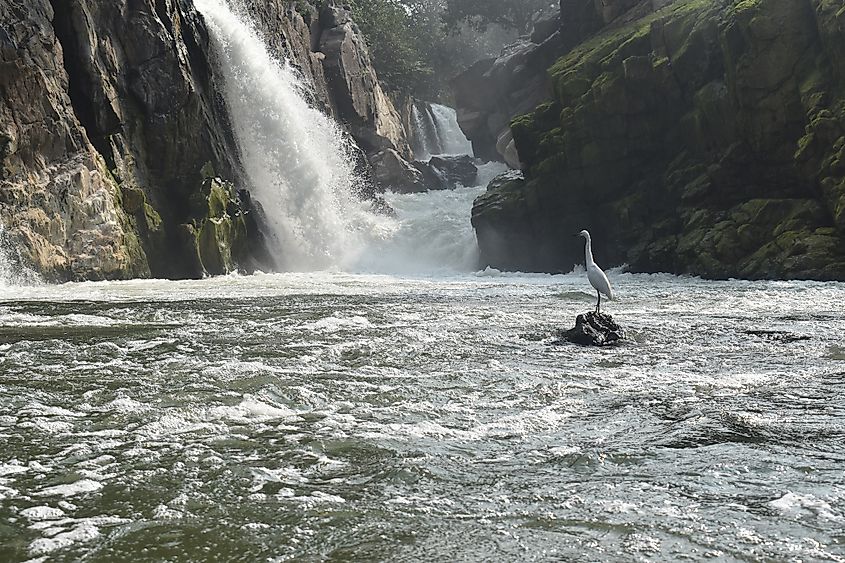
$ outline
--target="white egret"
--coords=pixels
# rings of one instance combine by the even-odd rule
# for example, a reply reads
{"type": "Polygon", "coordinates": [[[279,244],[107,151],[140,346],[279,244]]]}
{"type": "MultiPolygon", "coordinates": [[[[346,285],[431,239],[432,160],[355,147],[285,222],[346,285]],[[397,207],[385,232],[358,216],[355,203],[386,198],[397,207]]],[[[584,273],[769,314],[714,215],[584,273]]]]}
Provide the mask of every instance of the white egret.
{"type": "Polygon", "coordinates": [[[585,238],[586,243],[585,248],[585,262],[588,279],[592,286],[596,289],[598,298],[596,308],[596,314],[600,313],[601,294],[603,294],[612,300],[614,298],[612,288],[606,275],[600,267],[595,262],[592,254],[591,245],[591,238],[588,230],[582,230],[578,235],[585,238]]]}

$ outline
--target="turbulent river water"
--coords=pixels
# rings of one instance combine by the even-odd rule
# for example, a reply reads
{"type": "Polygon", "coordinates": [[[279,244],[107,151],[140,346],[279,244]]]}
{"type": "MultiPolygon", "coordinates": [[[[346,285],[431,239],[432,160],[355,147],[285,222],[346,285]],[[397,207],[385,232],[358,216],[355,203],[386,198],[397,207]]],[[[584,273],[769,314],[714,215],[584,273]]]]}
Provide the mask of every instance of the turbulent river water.
{"type": "Polygon", "coordinates": [[[554,331],[594,304],[583,273],[555,276],[504,275],[493,272],[417,277],[323,272],[226,277],[184,282],[140,281],[3,288],[0,321],[0,560],[310,560],[483,561],[690,559],[745,560],[842,560],[845,555],[845,359],[842,283],[708,281],[659,275],[610,274],[620,299],[605,306],[629,330],[629,340],[618,348],[594,349],[552,344],[554,331]]]}

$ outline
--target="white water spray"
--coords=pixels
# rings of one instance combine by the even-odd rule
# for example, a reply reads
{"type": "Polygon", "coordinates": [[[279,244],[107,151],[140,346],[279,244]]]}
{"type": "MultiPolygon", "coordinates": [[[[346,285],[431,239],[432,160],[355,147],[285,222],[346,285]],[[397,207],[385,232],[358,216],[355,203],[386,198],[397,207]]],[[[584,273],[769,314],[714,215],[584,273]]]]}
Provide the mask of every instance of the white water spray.
{"type": "Polygon", "coordinates": [[[276,239],[274,251],[280,267],[286,270],[312,270],[338,266],[349,262],[360,250],[362,224],[377,220],[355,196],[357,182],[348,145],[341,131],[333,120],[308,104],[305,94],[307,87],[302,78],[287,62],[275,59],[268,51],[257,33],[221,0],[197,0],[196,5],[207,21],[213,46],[224,84],[224,94],[243,163],[254,196],[263,206],[276,239]]]}
{"type": "MultiPolygon", "coordinates": [[[[196,0],[196,6],[206,19],[224,88],[224,95],[252,193],[263,206],[275,236],[276,257],[282,269],[303,271],[332,268],[383,273],[427,273],[472,270],[476,265],[477,246],[469,219],[472,201],[484,188],[468,187],[461,190],[404,195],[388,193],[385,197],[397,213],[395,218],[374,214],[355,195],[357,186],[349,146],[335,121],[307,104],[307,83],[290,65],[271,56],[257,33],[223,0],[196,0]]],[[[438,153],[471,154],[471,148],[458,127],[453,109],[433,104],[429,117],[432,131],[438,138],[438,153]]]]}
{"type": "Polygon", "coordinates": [[[381,272],[418,275],[445,274],[474,271],[478,265],[478,252],[475,234],[470,219],[473,201],[484,192],[489,181],[507,170],[507,166],[501,163],[492,162],[480,166],[476,186],[460,186],[452,190],[441,190],[409,194],[385,193],[385,199],[396,212],[396,223],[388,237],[371,240],[358,265],[359,270],[376,273],[381,272]]]}
{"type": "Polygon", "coordinates": [[[17,254],[3,224],[0,222],[0,292],[4,288],[11,286],[34,285],[41,283],[40,277],[33,271],[22,265],[20,257],[15,258],[17,254]]]}

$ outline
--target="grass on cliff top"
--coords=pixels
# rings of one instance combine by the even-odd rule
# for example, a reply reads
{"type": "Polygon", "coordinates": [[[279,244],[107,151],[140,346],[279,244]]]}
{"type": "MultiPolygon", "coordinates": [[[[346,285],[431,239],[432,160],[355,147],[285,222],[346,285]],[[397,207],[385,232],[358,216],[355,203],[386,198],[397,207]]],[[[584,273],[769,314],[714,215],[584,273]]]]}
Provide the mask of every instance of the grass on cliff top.
{"type": "MultiPolygon", "coordinates": [[[[651,24],[658,20],[674,16],[682,16],[694,12],[703,11],[719,3],[718,0],[675,0],[677,1],[642,18],[618,27],[606,28],[575,47],[551,66],[548,72],[554,80],[573,69],[586,64],[597,65],[618,50],[619,46],[632,39],[645,36],[650,33],[651,24]]],[[[760,0],[743,0],[743,2],[757,2],[760,0]]]]}

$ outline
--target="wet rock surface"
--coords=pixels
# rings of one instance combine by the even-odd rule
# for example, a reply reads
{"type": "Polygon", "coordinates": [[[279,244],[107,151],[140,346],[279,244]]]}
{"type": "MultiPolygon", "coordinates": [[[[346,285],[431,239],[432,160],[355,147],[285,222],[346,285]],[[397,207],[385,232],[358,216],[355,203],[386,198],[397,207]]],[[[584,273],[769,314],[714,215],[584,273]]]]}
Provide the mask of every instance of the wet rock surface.
{"type": "Polygon", "coordinates": [[[749,330],[744,331],[745,334],[757,337],[765,340],[786,343],[790,343],[811,340],[811,337],[807,335],[798,334],[786,331],[759,329],[749,330]]]}
{"type": "MultiPolygon", "coordinates": [[[[654,2],[616,1],[595,14],[592,2],[563,1],[562,26],[574,25],[585,32],[561,34],[581,41],[559,45],[556,62],[548,68],[550,100],[519,116],[509,106],[481,107],[482,102],[510,95],[515,85],[494,80],[497,70],[510,64],[504,57],[457,80],[460,122],[475,143],[486,142],[494,109],[508,115],[525,182],[504,184],[478,198],[473,215],[484,266],[525,271],[567,271],[582,259],[579,249],[566,241],[582,227],[604,233],[595,250],[610,264],[628,264],[632,271],[690,274],[713,278],[845,280],[845,43],[845,16],[839,3],[822,0],[759,0],[742,2],[682,0],[654,2]]],[[[519,48],[526,69],[537,56],[519,48]]]]}
{"type": "MultiPolygon", "coordinates": [[[[251,203],[223,94],[206,23],[191,1],[98,2],[94,1],[10,0],[0,3],[0,222],[18,260],[52,281],[143,277],[192,278],[235,270],[272,269],[260,202],[251,203]],[[196,205],[225,200],[225,206],[196,205]]],[[[419,173],[404,160],[411,157],[402,119],[379,82],[360,31],[342,6],[308,1],[252,0],[242,4],[273,54],[297,67],[309,85],[309,101],[338,120],[357,144],[364,176],[385,162],[384,176],[400,169],[419,180],[419,173]],[[372,158],[379,151],[389,151],[399,159],[372,158]]]]}
{"type": "Polygon", "coordinates": [[[589,312],[577,315],[575,326],[568,330],[558,332],[558,339],[553,343],[557,344],[572,343],[582,345],[604,346],[618,343],[625,338],[624,330],[613,320],[611,315],[603,313],[589,312]]]}
{"type": "Polygon", "coordinates": [[[470,155],[458,155],[454,156],[433,156],[428,162],[416,161],[412,164],[421,174],[426,190],[440,190],[454,188],[459,184],[465,186],[473,186],[476,180],[478,169],[470,155]]]}

